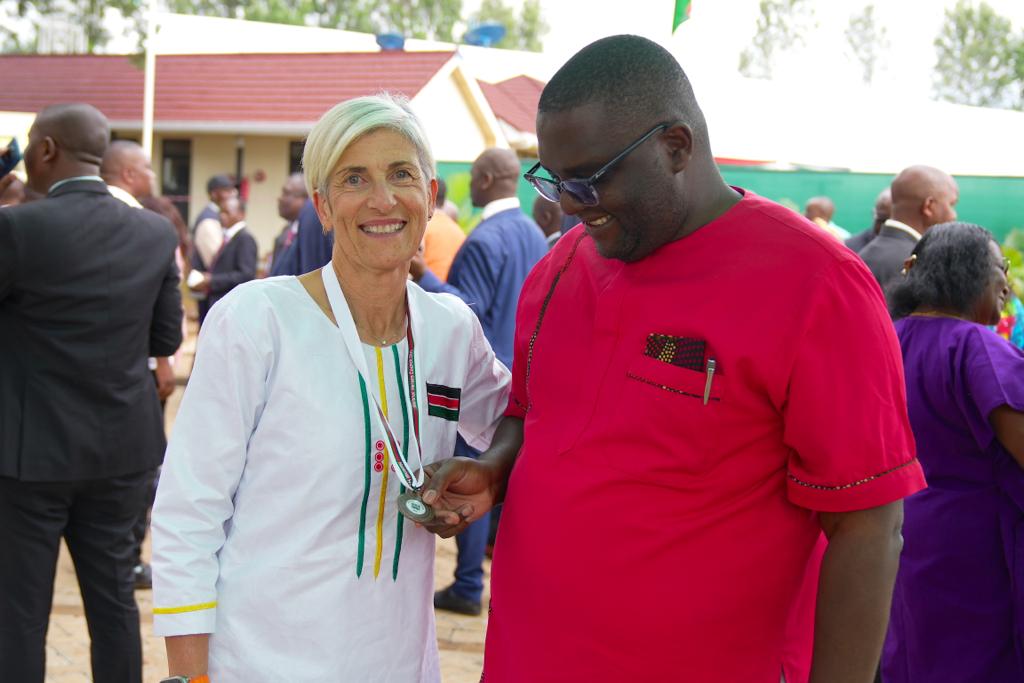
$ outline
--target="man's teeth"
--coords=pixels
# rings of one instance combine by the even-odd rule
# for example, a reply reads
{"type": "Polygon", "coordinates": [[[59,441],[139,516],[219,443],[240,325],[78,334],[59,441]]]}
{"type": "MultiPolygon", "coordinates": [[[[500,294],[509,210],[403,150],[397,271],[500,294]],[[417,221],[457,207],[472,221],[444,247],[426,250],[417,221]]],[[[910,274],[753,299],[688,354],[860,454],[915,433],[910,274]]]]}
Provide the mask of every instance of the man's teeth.
{"type": "Polygon", "coordinates": [[[365,225],[362,229],[367,232],[374,234],[388,234],[398,232],[404,225],[403,221],[389,224],[365,225]]]}
{"type": "Polygon", "coordinates": [[[605,215],[605,216],[591,221],[587,221],[587,224],[593,227],[598,227],[603,225],[611,219],[611,215],[605,215]]]}

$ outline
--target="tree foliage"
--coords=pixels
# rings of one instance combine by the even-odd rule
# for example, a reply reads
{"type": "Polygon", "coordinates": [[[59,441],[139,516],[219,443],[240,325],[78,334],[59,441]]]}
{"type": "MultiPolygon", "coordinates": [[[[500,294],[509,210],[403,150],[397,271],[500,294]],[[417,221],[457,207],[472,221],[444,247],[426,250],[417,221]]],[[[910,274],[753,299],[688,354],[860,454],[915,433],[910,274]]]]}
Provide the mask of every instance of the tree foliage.
{"type": "Polygon", "coordinates": [[[506,35],[494,47],[531,51],[542,51],[542,38],[549,28],[543,18],[539,0],[525,0],[517,17],[513,8],[507,5],[501,0],[483,0],[478,11],[470,17],[470,25],[488,22],[500,23],[506,27],[506,35]]]}
{"type": "MultiPolygon", "coordinates": [[[[462,37],[454,35],[456,26],[462,21],[463,0],[161,0],[160,7],[178,13],[335,28],[369,33],[398,32],[406,37],[454,42],[462,37]]],[[[0,7],[12,16],[33,19],[35,32],[46,17],[63,16],[84,30],[89,53],[101,50],[111,37],[105,26],[104,15],[109,8],[116,10],[133,23],[141,35],[147,0],[0,0],[0,7]]],[[[500,0],[484,0],[484,5],[469,21],[501,21],[507,27],[507,34],[499,47],[541,50],[541,36],[548,30],[541,13],[540,0],[525,0],[519,15],[500,0]]],[[[6,52],[33,51],[36,45],[35,36],[19,36],[6,27],[0,27],[0,50],[6,52]]]]}
{"type": "Polygon", "coordinates": [[[4,9],[9,10],[13,5],[14,13],[19,18],[32,18],[35,35],[27,36],[16,36],[9,29],[5,29],[6,38],[2,50],[7,51],[27,51],[34,48],[36,44],[40,25],[46,17],[66,19],[82,29],[85,37],[87,51],[91,53],[106,44],[111,37],[105,25],[105,14],[108,9],[116,10],[126,17],[132,17],[140,12],[142,0],[38,0],[31,2],[24,0],[3,0],[4,9]]]}
{"type": "Polygon", "coordinates": [[[874,4],[869,4],[856,14],[851,15],[848,25],[844,33],[849,53],[861,66],[863,82],[867,84],[871,83],[875,75],[880,52],[888,48],[887,33],[886,28],[878,24],[874,13],[875,9],[874,4]]]}
{"type": "Polygon", "coordinates": [[[739,70],[745,76],[756,78],[771,78],[774,66],[775,57],[781,52],[794,45],[803,44],[805,32],[813,25],[813,8],[808,0],[760,0],[757,27],[751,46],[740,53],[739,70]]]}
{"type": "Polygon", "coordinates": [[[934,42],[937,55],[934,84],[936,96],[946,101],[983,107],[1024,108],[1024,35],[1014,33],[1010,20],[999,14],[983,1],[976,6],[966,0],[959,0],[954,7],[946,10],[944,23],[934,42]]]}

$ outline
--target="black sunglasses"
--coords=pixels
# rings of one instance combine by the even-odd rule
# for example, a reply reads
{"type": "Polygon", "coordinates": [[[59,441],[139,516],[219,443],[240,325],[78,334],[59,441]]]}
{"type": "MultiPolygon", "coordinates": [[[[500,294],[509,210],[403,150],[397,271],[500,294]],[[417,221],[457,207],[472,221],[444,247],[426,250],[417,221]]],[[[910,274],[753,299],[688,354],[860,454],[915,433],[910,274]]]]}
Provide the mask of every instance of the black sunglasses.
{"type": "Polygon", "coordinates": [[[666,122],[657,125],[631,144],[587,179],[572,179],[561,181],[536,175],[537,171],[542,167],[539,161],[524,174],[524,179],[528,181],[542,197],[552,202],[558,202],[563,191],[568,193],[576,201],[585,206],[596,206],[599,202],[599,197],[595,184],[610,170],[630,153],[654,135],[668,128],[671,124],[666,122]]]}

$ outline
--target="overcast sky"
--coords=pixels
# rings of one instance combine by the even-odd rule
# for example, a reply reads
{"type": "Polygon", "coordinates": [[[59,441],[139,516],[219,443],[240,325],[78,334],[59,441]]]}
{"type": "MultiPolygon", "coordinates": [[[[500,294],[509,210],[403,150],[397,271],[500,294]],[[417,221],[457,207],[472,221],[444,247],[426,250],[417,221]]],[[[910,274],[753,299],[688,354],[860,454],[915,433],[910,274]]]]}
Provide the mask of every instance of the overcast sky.
{"type": "MultiPolygon", "coordinates": [[[[674,52],[688,71],[736,70],[740,54],[755,33],[759,0],[692,0],[691,18],[673,36],[671,32],[673,0],[541,0],[544,13],[551,28],[545,39],[545,49],[562,60],[595,39],[618,33],[636,33],[660,42],[674,52]]],[[[882,55],[880,72],[875,83],[907,95],[926,97],[931,91],[931,76],[935,60],[933,41],[942,24],[945,8],[955,6],[955,0],[877,0],[875,13],[880,25],[886,28],[889,47],[882,55]]],[[[780,57],[775,76],[780,79],[804,81],[811,87],[817,82],[859,82],[859,69],[843,52],[845,44],[843,33],[852,14],[861,10],[870,2],[849,3],[838,0],[810,0],[818,27],[808,35],[806,46],[780,57]]],[[[1024,29],[1024,0],[986,0],[995,10],[1013,21],[1016,30],[1024,29]]],[[[477,0],[465,0],[466,9],[480,4],[477,0]]]]}
{"type": "MultiPolygon", "coordinates": [[[[754,35],[758,13],[758,0],[692,0],[692,16],[673,36],[671,26],[675,0],[541,0],[544,16],[550,28],[543,42],[554,66],[563,62],[574,52],[596,39],[618,33],[636,33],[657,41],[673,51],[698,85],[721,73],[736,74],[739,56],[754,35]]],[[[923,98],[930,96],[935,53],[932,43],[942,23],[945,8],[953,6],[956,0],[875,0],[876,17],[887,33],[888,48],[881,54],[876,85],[904,97],[923,98]]],[[[808,96],[812,98],[818,84],[860,86],[859,67],[845,54],[843,33],[852,14],[863,9],[868,2],[850,3],[839,0],[808,0],[814,11],[815,28],[807,36],[806,45],[785,52],[777,61],[774,78],[808,85],[808,96]]],[[[1024,0],[987,0],[988,4],[1012,21],[1016,30],[1024,29],[1024,0]]],[[[115,39],[108,47],[108,52],[129,52],[135,49],[134,39],[115,39]]],[[[479,6],[481,0],[464,0],[464,14],[468,16],[479,6]]],[[[12,2],[0,2],[0,7],[10,11],[12,2]]],[[[113,21],[109,27],[116,33],[119,26],[113,21]]],[[[505,0],[518,5],[522,0],[505,0]]]]}

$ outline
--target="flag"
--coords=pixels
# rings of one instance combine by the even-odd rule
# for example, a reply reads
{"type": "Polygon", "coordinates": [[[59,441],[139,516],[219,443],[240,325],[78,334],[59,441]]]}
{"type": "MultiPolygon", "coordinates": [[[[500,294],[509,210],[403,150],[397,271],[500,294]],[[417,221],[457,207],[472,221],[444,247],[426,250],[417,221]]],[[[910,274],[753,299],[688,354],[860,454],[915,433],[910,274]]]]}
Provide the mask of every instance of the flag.
{"type": "Polygon", "coordinates": [[[673,33],[684,22],[690,18],[691,4],[691,0],[675,0],[675,7],[673,25],[673,33]]]}
{"type": "Polygon", "coordinates": [[[426,388],[427,392],[428,412],[430,416],[440,417],[452,421],[458,421],[460,408],[461,388],[457,388],[427,383],[426,388]]]}

